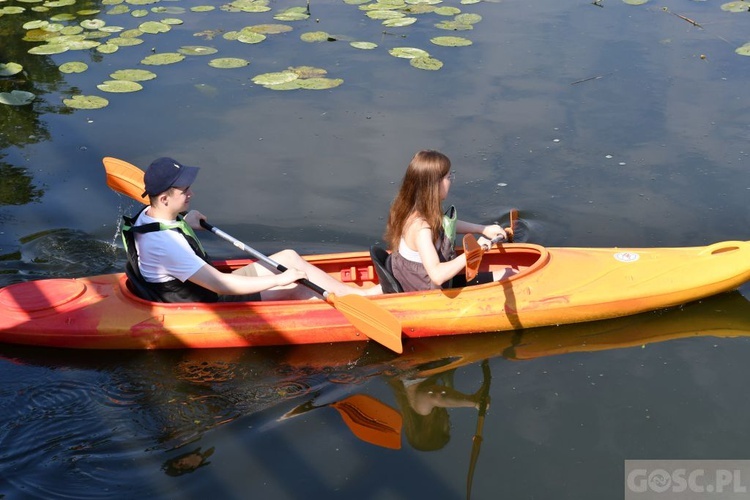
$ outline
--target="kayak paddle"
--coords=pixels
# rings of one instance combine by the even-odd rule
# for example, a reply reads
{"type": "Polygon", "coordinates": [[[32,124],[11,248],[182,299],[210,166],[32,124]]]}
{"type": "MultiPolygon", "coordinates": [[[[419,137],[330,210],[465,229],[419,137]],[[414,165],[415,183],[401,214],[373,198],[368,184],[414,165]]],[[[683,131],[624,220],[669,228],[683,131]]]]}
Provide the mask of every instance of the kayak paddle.
{"type": "MultiPolygon", "coordinates": [[[[466,234],[463,239],[463,247],[466,258],[466,281],[468,282],[474,279],[478,273],[479,268],[484,252],[490,249],[492,245],[499,242],[502,238],[499,236],[490,241],[490,245],[486,247],[479,245],[475,237],[470,234],[466,234]]],[[[510,225],[505,230],[507,242],[513,242],[514,230],[518,212],[515,208],[510,211],[510,225]]]]}
{"type": "MultiPolygon", "coordinates": [[[[361,295],[352,294],[339,297],[306,279],[302,279],[299,283],[322,295],[327,302],[344,315],[349,322],[371,339],[398,353],[403,353],[400,322],[393,314],[361,295]]],[[[144,172],[130,163],[115,158],[105,157],[103,161],[107,175],[107,185],[115,191],[142,203],[148,203],[141,196],[145,189],[143,178],[144,172]]],[[[223,239],[283,273],[287,268],[201,219],[201,225],[223,239]]]]}

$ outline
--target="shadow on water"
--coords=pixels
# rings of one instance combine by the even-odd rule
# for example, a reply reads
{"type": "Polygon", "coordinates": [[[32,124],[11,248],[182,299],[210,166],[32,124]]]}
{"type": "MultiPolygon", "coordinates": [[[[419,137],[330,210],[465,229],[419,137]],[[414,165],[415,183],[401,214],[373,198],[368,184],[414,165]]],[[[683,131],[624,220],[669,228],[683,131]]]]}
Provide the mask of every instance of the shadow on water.
{"type": "Polygon", "coordinates": [[[357,469],[335,497],[373,496],[373,488],[408,495],[413,483],[382,477],[377,488],[366,476],[390,469],[386,463],[397,455],[441,450],[448,446],[457,427],[450,422],[454,413],[466,426],[468,411],[473,411],[475,427],[461,463],[454,464],[448,477],[437,476],[435,471],[413,466],[413,480],[438,496],[443,483],[463,478],[469,497],[474,480],[492,473],[493,467],[483,466],[479,448],[489,432],[502,442],[502,433],[496,424],[484,429],[485,418],[504,413],[498,390],[489,388],[492,368],[507,372],[502,362],[523,362],[574,353],[594,353],[700,337],[742,337],[750,335],[750,302],[737,291],[678,308],[613,320],[521,331],[407,341],[403,355],[397,356],[372,343],[349,343],[281,348],[184,350],[145,352],[56,350],[2,346],[0,404],[3,409],[0,430],[0,494],[24,491],[32,496],[93,498],[106,489],[111,496],[179,494],[189,496],[224,488],[228,498],[239,484],[256,484],[261,480],[283,485],[287,495],[297,498],[313,492],[323,493],[331,488],[306,464],[304,473],[288,476],[290,464],[323,459],[338,462],[327,447],[333,446],[361,454],[367,471],[357,469]],[[241,469],[262,460],[265,478],[226,477],[222,472],[228,461],[241,469]]]}

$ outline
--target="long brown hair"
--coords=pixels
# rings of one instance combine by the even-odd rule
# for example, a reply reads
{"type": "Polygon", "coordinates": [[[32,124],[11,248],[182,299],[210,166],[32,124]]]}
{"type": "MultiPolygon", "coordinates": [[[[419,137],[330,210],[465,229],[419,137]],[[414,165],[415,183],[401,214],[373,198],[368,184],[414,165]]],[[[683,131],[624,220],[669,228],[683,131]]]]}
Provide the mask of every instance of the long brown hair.
{"type": "Polygon", "coordinates": [[[440,195],[440,180],[450,172],[451,166],[450,158],[439,152],[431,150],[424,150],[416,153],[410,162],[408,166],[399,191],[391,206],[384,239],[392,250],[397,249],[405,227],[411,216],[415,215],[425,219],[432,231],[433,241],[437,241],[442,225],[442,211],[440,195]]]}

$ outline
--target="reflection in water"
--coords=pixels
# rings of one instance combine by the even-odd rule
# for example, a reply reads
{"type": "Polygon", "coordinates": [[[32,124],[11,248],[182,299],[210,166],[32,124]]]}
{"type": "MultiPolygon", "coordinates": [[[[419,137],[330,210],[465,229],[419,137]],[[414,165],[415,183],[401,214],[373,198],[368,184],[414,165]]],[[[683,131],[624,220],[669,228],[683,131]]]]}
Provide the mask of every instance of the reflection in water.
{"type": "MultiPolygon", "coordinates": [[[[581,353],[616,349],[699,336],[733,337],[750,335],[750,302],[737,292],[674,309],[614,320],[564,327],[407,341],[403,356],[397,356],[371,343],[360,343],[255,349],[96,353],[3,346],[0,368],[4,380],[0,393],[0,476],[10,488],[40,496],[89,496],[93,492],[128,483],[130,495],[158,495],[164,486],[152,473],[159,469],[163,478],[180,476],[181,492],[192,492],[224,477],[212,468],[216,464],[254,459],[233,452],[231,442],[252,442],[268,435],[284,441],[289,459],[310,453],[309,436],[296,430],[312,428],[330,435],[337,447],[359,443],[371,450],[402,453],[402,435],[410,450],[446,450],[451,436],[451,419],[474,420],[471,454],[466,447],[454,472],[466,481],[468,496],[472,494],[472,482],[492,468],[482,466],[479,454],[481,443],[502,438],[497,424],[488,437],[484,433],[485,418],[503,419],[503,405],[488,411],[492,392],[490,368],[504,368],[502,364],[575,352],[581,353]],[[457,388],[457,376],[461,374],[461,385],[474,386],[470,392],[457,388]],[[336,414],[333,429],[319,426],[336,414]],[[377,394],[378,380],[387,391],[377,394]],[[393,403],[389,402],[387,388],[392,388],[393,403]],[[461,408],[477,409],[470,415],[461,408]]],[[[305,482],[288,485],[300,495],[305,482]]]]}

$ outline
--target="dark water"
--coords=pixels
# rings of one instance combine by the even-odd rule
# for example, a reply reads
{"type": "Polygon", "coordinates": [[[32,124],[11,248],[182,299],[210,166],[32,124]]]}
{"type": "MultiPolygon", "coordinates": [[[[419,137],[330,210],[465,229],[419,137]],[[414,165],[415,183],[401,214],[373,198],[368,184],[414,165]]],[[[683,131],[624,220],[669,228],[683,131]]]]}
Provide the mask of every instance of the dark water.
{"type": "MultiPolygon", "coordinates": [[[[0,284],[52,276],[75,276],[119,270],[124,262],[117,233],[118,218],[136,207],[106,188],[101,157],[116,156],[144,168],[156,156],[169,155],[202,168],[193,203],[215,224],[264,252],[291,246],[303,253],[361,249],[380,239],[387,209],[410,157],[417,149],[438,148],[452,157],[458,175],[449,199],[467,220],[492,222],[518,207],[524,222],[523,240],[554,246],[680,246],[748,238],[750,186],[747,91],[750,60],[733,52],[747,41],[747,13],[724,12],[718,3],[678,0],[634,6],[616,1],[443,3],[483,17],[470,31],[447,32],[433,25],[451,17],[422,13],[410,28],[386,28],[353,5],[335,1],[311,3],[311,19],[289,23],[295,30],[252,45],[194,34],[274,22],[273,14],[296,4],[275,1],[267,14],[225,12],[125,15],[95,15],[125,29],[167,16],[183,20],[168,33],[143,36],[146,43],[107,55],[78,50],[47,57],[26,54],[32,43],[21,41],[23,22],[97,6],[94,2],[0,17],[0,63],[19,62],[27,74],[0,78],[0,92],[25,89],[40,96],[30,107],[0,106],[0,284]],[[175,65],[150,67],[159,76],[134,94],[107,94],[108,108],[87,111],[65,109],[61,100],[75,93],[104,95],[95,86],[154,52],[172,52],[187,44],[217,47],[219,57],[245,57],[251,64],[239,70],[218,70],[207,66],[208,56],[193,56],[175,65]],[[322,67],[345,84],[332,90],[275,92],[251,83],[255,75],[303,65],[322,67]],[[423,48],[445,63],[439,72],[417,70],[387,51],[400,46],[423,48]],[[449,34],[473,40],[470,47],[437,47],[428,39],[449,34]],[[336,42],[305,44],[298,36],[319,29],[336,36],[336,42]],[[76,59],[90,65],[86,73],[64,76],[55,66],[76,59]],[[379,43],[372,52],[353,49],[349,39],[379,43]]],[[[622,498],[625,458],[746,459],[746,397],[750,287],[681,308],[604,323],[408,343],[398,358],[371,344],[206,352],[90,353],[0,346],[0,498],[202,498],[208,495],[220,498],[466,498],[469,482],[472,498],[622,498]],[[448,406],[420,419],[413,406],[448,406]]],[[[237,255],[225,244],[206,236],[207,249],[216,256],[237,255]]],[[[163,2],[164,6],[190,8],[200,2],[163,2]]],[[[8,0],[1,7],[35,5],[8,0]]]]}

